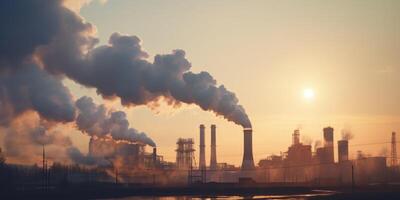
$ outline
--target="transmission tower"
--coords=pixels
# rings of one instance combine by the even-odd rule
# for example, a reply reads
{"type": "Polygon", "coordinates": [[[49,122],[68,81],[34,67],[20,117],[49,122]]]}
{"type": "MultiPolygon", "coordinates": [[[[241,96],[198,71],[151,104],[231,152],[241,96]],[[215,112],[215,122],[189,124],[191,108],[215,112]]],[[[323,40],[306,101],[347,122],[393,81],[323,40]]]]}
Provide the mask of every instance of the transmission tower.
{"type": "Polygon", "coordinates": [[[391,166],[397,166],[398,163],[397,158],[396,141],[396,133],[394,132],[392,132],[391,145],[391,166]]]}

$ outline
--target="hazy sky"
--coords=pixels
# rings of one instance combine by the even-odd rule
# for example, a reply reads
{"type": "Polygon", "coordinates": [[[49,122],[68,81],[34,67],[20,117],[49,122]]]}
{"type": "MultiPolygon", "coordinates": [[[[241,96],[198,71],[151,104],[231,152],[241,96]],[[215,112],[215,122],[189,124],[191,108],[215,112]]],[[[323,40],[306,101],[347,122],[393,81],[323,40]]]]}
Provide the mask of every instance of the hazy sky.
{"type": "MultiPolygon", "coordinates": [[[[106,44],[110,35],[114,32],[138,36],[142,41],[143,48],[150,54],[150,60],[157,54],[169,53],[175,49],[183,49],[193,66],[192,70],[196,72],[208,71],[222,84],[235,93],[246,110],[253,124],[253,148],[256,162],[270,154],[286,151],[291,142],[291,135],[294,129],[301,128],[301,135],[316,140],[322,140],[322,128],[329,125],[335,127],[335,140],[339,139],[341,130],[345,128],[351,130],[355,136],[349,145],[390,141],[391,130],[400,132],[400,1],[369,0],[349,1],[316,1],[312,0],[300,1],[277,1],[257,0],[247,1],[221,0],[217,1],[149,0],[143,1],[116,0],[103,3],[95,1],[80,9],[80,14],[89,22],[96,26],[101,45],[106,44]],[[308,100],[302,96],[305,88],[311,88],[315,94],[314,99],[308,100]]],[[[209,161],[210,125],[214,123],[217,127],[217,146],[218,162],[227,162],[240,165],[242,157],[242,128],[193,105],[183,106],[177,109],[164,105],[152,110],[144,106],[123,108],[116,101],[106,103],[116,109],[123,109],[127,111],[132,126],[147,133],[157,143],[159,152],[169,161],[175,161],[175,143],[178,137],[191,137],[198,141],[198,126],[203,122],[206,126],[207,164],[209,161]]],[[[351,156],[359,149],[377,156],[388,145],[350,146],[351,156]]],[[[86,89],[67,80],[65,82],[75,96],[87,95],[96,96],[95,90],[86,89]]],[[[87,147],[87,138],[79,134],[71,134],[83,150],[87,147]]],[[[98,96],[96,102],[104,102],[98,96]]]]}

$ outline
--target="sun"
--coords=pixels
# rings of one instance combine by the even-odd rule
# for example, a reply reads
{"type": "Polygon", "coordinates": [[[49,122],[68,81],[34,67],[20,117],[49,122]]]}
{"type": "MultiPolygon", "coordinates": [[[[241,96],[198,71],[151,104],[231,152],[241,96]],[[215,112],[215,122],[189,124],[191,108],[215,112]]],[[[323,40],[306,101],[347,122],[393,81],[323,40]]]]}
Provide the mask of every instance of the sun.
{"type": "Polygon", "coordinates": [[[307,88],[303,90],[303,95],[304,99],[310,101],[314,99],[315,95],[315,94],[314,90],[310,88],[307,88]]]}

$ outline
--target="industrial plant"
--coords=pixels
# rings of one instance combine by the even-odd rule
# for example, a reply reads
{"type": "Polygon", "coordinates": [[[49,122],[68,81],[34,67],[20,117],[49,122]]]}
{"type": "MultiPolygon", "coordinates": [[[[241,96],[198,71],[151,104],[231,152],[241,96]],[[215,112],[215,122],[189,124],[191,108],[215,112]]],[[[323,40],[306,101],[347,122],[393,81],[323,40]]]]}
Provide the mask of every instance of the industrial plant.
{"type": "MultiPolygon", "coordinates": [[[[226,163],[218,163],[219,159],[217,152],[217,126],[213,124],[208,128],[202,124],[198,128],[199,140],[198,146],[193,138],[178,138],[176,144],[176,162],[169,162],[164,160],[162,155],[158,155],[156,146],[146,150],[147,145],[142,143],[120,142],[92,136],[89,141],[88,158],[97,162],[95,166],[90,167],[80,166],[87,170],[96,170],[90,175],[79,173],[65,172],[61,179],[53,171],[63,165],[55,162],[52,167],[47,161],[44,146],[43,150],[43,163],[41,167],[46,171],[46,178],[51,183],[61,180],[72,182],[88,181],[87,176],[92,180],[108,182],[151,184],[162,185],[171,184],[184,185],[198,183],[259,183],[279,185],[347,186],[375,184],[388,182],[398,178],[398,172],[396,145],[396,133],[392,132],[391,139],[392,148],[390,157],[378,156],[366,156],[359,152],[357,157],[351,159],[349,155],[351,144],[347,137],[340,138],[335,145],[334,128],[326,127],[322,129],[323,142],[320,146],[302,143],[300,129],[295,129],[292,134],[292,144],[279,155],[271,155],[259,161],[256,167],[253,156],[252,137],[253,131],[249,128],[243,129],[243,157],[241,166],[236,166],[226,163]],[[210,134],[210,157],[206,158],[207,141],[205,139],[205,134],[210,134]]],[[[65,169],[73,169],[66,166],[65,169]]]]}
{"type": "MultiPolygon", "coordinates": [[[[256,167],[253,156],[252,137],[253,131],[249,128],[243,129],[243,157],[241,166],[236,167],[227,163],[218,163],[217,160],[224,160],[217,157],[217,126],[213,124],[208,128],[202,124],[198,128],[199,140],[198,146],[193,138],[178,138],[176,144],[176,162],[165,162],[162,155],[157,155],[157,150],[155,146],[150,153],[146,153],[144,144],[116,142],[101,139],[91,138],[89,146],[89,155],[93,157],[103,157],[113,163],[113,167],[119,170],[119,179],[127,182],[154,183],[164,184],[168,183],[181,184],[206,183],[232,183],[249,182],[287,185],[288,184],[324,186],[341,186],[364,185],[374,183],[385,183],[395,176],[388,175],[398,170],[396,154],[389,158],[382,156],[366,156],[360,154],[351,160],[349,154],[351,144],[347,137],[342,138],[335,143],[334,127],[326,127],[322,129],[323,142],[320,146],[302,143],[300,129],[293,130],[292,143],[287,150],[278,155],[271,155],[259,161],[256,167]],[[206,159],[206,152],[207,142],[204,137],[210,133],[210,157],[206,159]],[[386,161],[390,161],[389,166],[386,161]]],[[[393,144],[397,144],[394,131],[392,137],[393,144]]],[[[392,145],[394,154],[396,145],[392,145]]]]}

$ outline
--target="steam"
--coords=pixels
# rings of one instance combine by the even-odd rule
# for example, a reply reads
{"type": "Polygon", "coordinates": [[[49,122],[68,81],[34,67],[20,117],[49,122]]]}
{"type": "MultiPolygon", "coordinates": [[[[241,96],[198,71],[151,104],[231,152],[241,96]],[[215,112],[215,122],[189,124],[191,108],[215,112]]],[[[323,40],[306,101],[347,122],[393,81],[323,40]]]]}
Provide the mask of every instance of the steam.
{"type": "Polygon", "coordinates": [[[110,137],[116,141],[126,141],[134,143],[140,142],[152,146],[156,146],[153,140],[144,133],[140,132],[133,128],[129,128],[129,123],[126,117],[126,113],[121,111],[108,111],[104,105],[97,106],[93,101],[93,99],[85,96],[86,97],[82,97],[76,101],[76,106],[79,110],[79,114],[76,120],[76,122],[78,129],[87,134],[91,136],[95,136],[99,138],[106,138],[110,137]]]}
{"type": "Polygon", "coordinates": [[[139,105],[151,105],[160,100],[176,105],[182,103],[193,104],[246,128],[251,128],[251,123],[244,109],[240,104],[235,94],[221,85],[207,72],[194,73],[190,71],[191,63],[186,59],[184,50],[175,50],[168,54],[156,55],[153,61],[149,61],[149,56],[142,48],[140,39],[135,36],[130,36],[114,33],[110,36],[108,44],[96,47],[98,40],[94,35],[95,31],[94,26],[86,22],[74,12],[63,6],[63,1],[4,0],[0,2],[0,22],[5,28],[0,33],[0,125],[6,129],[6,152],[28,158],[27,154],[40,152],[40,144],[54,145],[60,148],[53,151],[58,155],[69,156],[78,163],[94,163],[89,158],[82,155],[71,143],[69,139],[51,128],[48,124],[67,123],[75,122],[80,130],[89,135],[100,137],[109,137],[130,142],[143,142],[155,147],[154,142],[143,133],[131,128],[124,112],[119,111],[111,112],[103,106],[96,106],[90,98],[84,97],[75,102],[69,90],[62,83],[62,78],[69,78],[84,86],[96,89],[105,99],[118,97],[124,106],[139,105]],[[34,113],[37,124],[22,125],[19,120],[23,118],[29,124],[30,120],[23,117],[34,113]]]}
{"type": "Polygon", "coordinates": [[[33,63],[29,63],[20,68],[16,69],[11,72],[0,72],[0,125],[7,125],[15,118],[28,111],[35,110],[44,119],[52,121],[63,122],[70,122],[74,120],[75,116],[75,110],[71,96],[67,88],[62,84],[60,80],[44,71],[33,63]]]}
{"type": "Polygon", "coordinates": [[[25,114],[14,120],[8,127],[4,129],[4,148],[6,156],[11,162],[24,163],[32,163],[41,161],[42,157],[42,145],[46,146],[46,154],[49,160],[62,162],[69,161],[69,157],[66,152],[66,149],[72,146],[72,142],[70,138],[59,132],[50,124],[40,120],[38,115],[32,112],[25,114]]]}
{"type": "Polygon", "coordinates": [[[67,152],[72,161],[75,163],[83,165],[91,166],[110,167],[112,164],[112,162],[108,160],[107,160],[103,157],[94,157],[90,155],[85,155],[80,152],[76,147],[71,147],[67,149],[67,152]]]}
{"type": "Polygon", "coordinates": [[[320,140],[316,140],[314,143],[314,149],[316,152],[317,148],[322,147],[322,141],[320,140]]]}
{"type": "Polygon", "coordinates": [[[314,140],[310,137],[306,135],[302,135],[302,142],[306,145],[312,145],[313,141],[314,140]]]}
{"type": "Polygon", "coordinates": [[[341,133],[342,135],[342,140],[350,140],[354,138],[354,136],[350,130],[351,129],[342,129],[341,133]]]}

